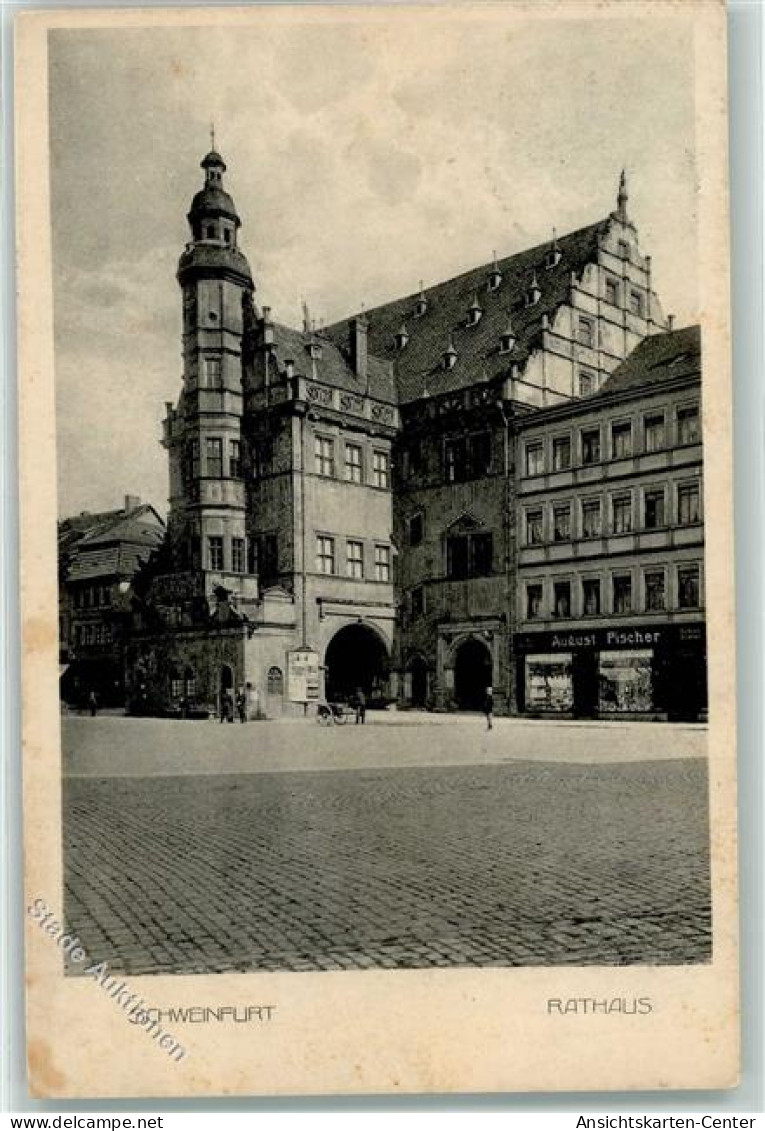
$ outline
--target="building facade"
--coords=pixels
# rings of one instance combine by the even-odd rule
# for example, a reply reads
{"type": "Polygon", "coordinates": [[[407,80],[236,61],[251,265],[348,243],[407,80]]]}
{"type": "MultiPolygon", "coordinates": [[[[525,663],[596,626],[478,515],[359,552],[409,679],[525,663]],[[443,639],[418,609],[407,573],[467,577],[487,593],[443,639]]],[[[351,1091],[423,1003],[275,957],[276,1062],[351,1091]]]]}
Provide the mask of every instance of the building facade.
{"type": "Polygon", "coordinates": [[[114,706],[124,703],[124,676],[126,639],[131,627],[130,587],[137,572],[162,542],[165,530],[164,523],[155,509],[135,496],[126,496],[123,508],[107,512],[84,513],[61,520],[58,527],[59,598],[59,645],[62,699],[72,705],[83,705],[92,690],[101,705],[114,706]]]}
{"type": "Polygon", "coordinates": [[[361,688],[369,700],[444,710],[477,708],[491,685],[498,712],[530,710],[519,640],[541,628],[527,625],[519,602],[526,570],[540,566],[524,542],[530,495],[558,488],[558,481],[521,475],[527,436],[556,425],[557,414],[604,411],[627,358],[668,328],[653,286],[651,260],[640,248],[622,175],[615,210],[593,225],[483,266],[317,332],[306,313],[301,330],[282,325],[258,302],[250,268],[239,246],[240,218],[222,180],[227,167],[213,151],[202,162],[205,180],[188,213],[190,238],[177,269],[183,304],[183,375],[179,399],[167,405],[163,434],[171,470],[167,539],[136,587],[135,620],[127,677],[134,709],[174,710],[193,701],[218,711],[224,696],[241,690],[252,714],[300,713],[320,698],[349,699],[361,688]]]}
{"type": "Polygon", "coordinates": [[[519,513],[518,530],[515,651],[517,708],[524,714],[611,718],[699,719],[706,709],[706,658],[704,604],[703,469],[701,422],[700,338],[698,326],[646,338],[593,398],[543,411],[519,423],[516,485],[519,513]]]}

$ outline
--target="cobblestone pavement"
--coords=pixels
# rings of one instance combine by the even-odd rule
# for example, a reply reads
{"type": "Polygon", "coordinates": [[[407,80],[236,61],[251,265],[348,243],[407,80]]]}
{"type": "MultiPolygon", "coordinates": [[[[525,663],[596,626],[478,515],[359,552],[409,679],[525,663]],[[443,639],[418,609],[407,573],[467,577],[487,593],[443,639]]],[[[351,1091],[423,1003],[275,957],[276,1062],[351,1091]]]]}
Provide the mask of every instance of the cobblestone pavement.
{"type": "Polygon", "coordinates": [[[127,974],[422,967],[704,962],[711,958],[706,767],[701,758],[600,765],[517,762],[488,765],[160,777],[72,777],[65,780],[66,919],[92,958],[127,974]]]}

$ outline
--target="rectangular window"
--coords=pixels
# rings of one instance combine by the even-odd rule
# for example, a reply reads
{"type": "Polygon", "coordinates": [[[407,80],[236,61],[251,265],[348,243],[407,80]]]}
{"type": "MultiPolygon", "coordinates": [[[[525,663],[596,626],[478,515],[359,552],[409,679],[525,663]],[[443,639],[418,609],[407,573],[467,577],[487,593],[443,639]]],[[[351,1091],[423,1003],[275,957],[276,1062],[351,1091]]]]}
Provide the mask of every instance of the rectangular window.
{"type": "Polygon", "coordinates": [[[447,541],[447,577],[454,579],[462,579],[468,577],[468,538],[464,536],[448,536],[447,541]]]}
{"type": "Polygon", "coordinates": [[[334,448],[334,443],[333,439],[316,435],[314,448],[315,454],[315,471],[317,475],[324,477],[334,477],[335,471],[334,448]]]}
{"type": "Polygon", "coordinates": [[[646,572],[645,577],[645,607],[647,611],[660,611],[665,609],[665,576],[663,571],[656,571],[646,572]]]}
{"type": "Polygon", "coordinates": [[[582,536],[586,538],[589,537],[599,537],[602,532],[601,505],[600,500],[585,500],[582,504],[582,536]]]}
{"type": "Polygon", "coordinates": [[[665,420],[663,414],[657,414],[644,417],[644,448],[646,452],[653,452],[661,450],[665,447],[665,420]]]}
{"type": "Polygon", "coordinates": [[[258,539],[257,556],[257,570],[251,571],[258,573],[261,582],[274,581],[278,575],[278,539],[276,534],[265,534],[258,539]]]}
{"type": "Polygon", "coordinates": [[[630,311],[634,316],[642,317],[644,312],[644,301],[642,292],[631,287],[629,297],[629,305],[630,311]]]}
{"type": "Polygon", "coordinates": [[[213,478],[222,478],[223,472],[222,439],[209,437],[205,440],[206,468],[206,476],[213,478]]]}
{"type": "Polygon", "coordinates": [[[595,616],[600,614],[601,610],[601,587],[599,579],[584,579],[582,583],[583,611],[585,616],[595,616]]]}
{"type": "Polygon", "coordinates": [[[700,522],[700,496],[698,484],[685,484],[678,487],[678,524],[683,525],[690,525],[700,522]]]}
{"type": "Polygon", "coordinates": [[[526,587],[526,618],[530,620],[537,619],[542,618],[543,590],[542,584],[528,584],[526,587]]]}
{"type": "Polygon", "coordinates": [[[555,437],[552,444],[553,466],[553,470],[557,471],[569,469],[571,465],[571,441],[569,436],[563,437],[555,437]]]}
{"type": "Polygon", "coordinates": [[[363,550],[363,543],[358,541],[348,540],[346,546],[346,573],[349,577],[361,579],[364,575],[363,550]]]}
{"type": "Polygon", "coordinates": [[[362,483],[362,447],[356,444],[346,444],[345,451],[344,477],[346,481],[357,483],[362,483]]]}
{"type": "Polygon", "coordinates": [[[375,580],[379,582],[389,582],[391,578],[391,548],[387,545],[375,545],[375,580]]]}
{"type": "Polygon", "coordinates": [[[210,536],[208,539],[208,569],[220,571],[224,569],[223,544],[223,538],[220,536],[210,536]]]}
{"type": "Polygon", "coordinates": [[[592,372],[585,370],[581,370],[579,374],[579,396],[588,396],[595,392],[596,388],[596,381],[595,376],[592,372]]]}
{"type": "Polygon", "coordinates": [[[444,454],[446,478],[448,482],[457,482],[479,477],[487,473],[491,465],[491,434],[486,432],[445,440],[444,454]]]}
{"type": "Polygon", "coordinates": [[[202,387],[209,389],[217,389],[221,387],[222,370],[221,359],[218,357],[204,357],[202,360],[202,387]]]}
{"type": "Polygon", "coordinates": [[[632,579],[630,575],[613,576],[613,609],[614,613],[628,613],[632,611],[632,579]]]}
{"type": "Polygon", "coordinates": [[[571,534],[571,508],[569,504],[554,507],[553,514],[554,521],[553,526],[553,537],[555,542],[569,541],[571,534]]]}
{"type": "Polygon", "coordinates": [[[592,320],[588,318],[579,316],[577,330],[577,339],[580,345],[590,347],[594,347],[595,341],[594,325],[592,320]]]}
{"type": "Polygon", "coordinates": [[[541,509],[526,512],[526,541],[527,545],[537,545],[544,543],[544,533],[543,510],[541,509]]]}
{"type": "Polygon", "coordinates": [[[488,431],[474,434],[468,437],[468,471],[471,478],[479,477],[488,473],[491,467],[491,435],[488,431]]]}
{"type": "Polygon", "coordinates": [[[601,458],[601,448],[600,429],[592,429],[590,430],[583,430],[581,435],[582,451],[582,463],[585,465],[591,465],[599,462],[601,458]]]}
{"type": "Polygon", "coordinates": [[[699,566],[689,566],[678,568],[678,608],[697,608],[700,604],[699,566]]]}
{"type": "Polygon", "coordinates": [[[410,546],[417,546],[422,543],[424,534],[424,521],[423,514],[420,512],[408,518],[408,540],[410,546]]]}
{"type": "Polygon", "coordinates": [[[606,276],[605,285],[605,294],[606,302],[617,307],[619,304],[619,284],[614,278],[606,276]]]}
{"type": "Polygon", "coordinates": [[[571,585],[569,581],[554,582],[554,614],[556,618],[563,619],[571,617],[571,585]]]}
{"type": "Polygon", "coordinates": [[[679,409],[677,412],[677,443],[681,445],[698,443],[700,439],[699,414],[698,408],[694,406],[689,408],[679,409]]]}
{"type": "Polygon", "coordinates": [[[665,526],[665,493],[663,488],[659,489],[647,490],[644,497],[644,520],[643,524],[645,529],[655,529],[665,526]]]}
{"type": "Polygon", "coordinates": [[[335,543],[333,537],[319,535],[316,539],[316,568],[319,573],[331,575],[335,573],[335,543]]]}
{"type": "Polygon", "coordinates": [[[611,429],[612,453],[612,458],[624,458],[632,455],[632,426],[630,422],[613,424],[611,429]]]}
{"type": "Polygon", "coordinates": [[[229,442],[229,477],[236,479],[241,478],[241,445],[239,439],[231,439],[229,442]]]}
{"type": "Polygon", "coordinates": [[[388,489],[390,478],[390,466],[388,453],[383,451],[373,451],[373,483],[375,487],[382,489],[388,489]]]}
{"type": "Polygon", "coordinates": [[[629,533],[632,529],[632,500],[631,495],[614,496],[612,503],[613,523],[613,532],[617,534],[629,533]]]}
{"type": "Polygon", "coordinates": [[[424,615],[425,610],[424,589],[421,585],[411,590],[411,615],[414,620],[424,615]]]}
{"type": "Polygon", "coordinates": [[[526,445],[526,475],[531,476],[538,475],[544,473],[544,451],[542,443],[531,443],[526,445]]]}
{"type": "Polygon", "coordinates": [[[239,573],[244,573],[245,569],[245,542],[243,538],[233,536],[231,546],[231,564],[232,572],[239,573]]]}

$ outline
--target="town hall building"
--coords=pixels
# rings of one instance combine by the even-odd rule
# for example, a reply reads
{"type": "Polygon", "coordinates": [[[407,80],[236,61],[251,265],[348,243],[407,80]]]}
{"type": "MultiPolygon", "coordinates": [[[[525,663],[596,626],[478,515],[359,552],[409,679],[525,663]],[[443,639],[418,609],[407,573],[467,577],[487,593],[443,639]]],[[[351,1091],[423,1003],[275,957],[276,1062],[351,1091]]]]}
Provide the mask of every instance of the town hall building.
{"type": "MultiPolygon", "coordinates": [[[[225,162],[214,150],[203,159],[204,181],[189,210],[190,239],[177,267],[183,307],[183,376],[179,398],[166,406],[163,441],[169,457],[170,493],[166,540],[135,581],[133,634],[127,655],[128,708],[138,712],[219,711],[226,695],[244,695],[250,717],[309,712],[318,700],[347,701],[363,690],[367,702],[442,710],[477,709],[491,686],[498,712],[536,711],[538,697],[524,693],[525,573],[536,561],[526,551],[530,482],[520,473],[530,435],[561,430],[560,419],[613,410],[606,392],[621,380],[639,402],[640,380],[618,376],[644,342],[675,337],[653,288],[651,258],[641,252],[622,174],[615,209],[595,224],[510,257],[495,257],[485,265],[319,331],[306,317],[300,330],[280,324],[260,300],[240,241],[240,216],[224,184],[225,162]]],[[[573,455],[551,441],[551,465],[567,471],[572,494],[580,478],[573,455]]],[[[700,387],[698,334],[684,351],[695,356],[683,374],[700,387]]],[[[664,717],[665,705],[631,701],[636,716],[664,717]]],[[[664,444],[671,465],[676,432],[666,428],[664,444]]],[[[638,441],[618,466],[644,458],[638,441]]],[[[577,713],[573,696],[562,697],[560,712],[577,713]]],[[[664,559],[675,554],[675,538],[666,536],[664,559]]],[[[544,494],[549,482],[538,478],[532,486],[544,494]]],[[[700,597],[695,619],[704,625],[700,597]]]]}

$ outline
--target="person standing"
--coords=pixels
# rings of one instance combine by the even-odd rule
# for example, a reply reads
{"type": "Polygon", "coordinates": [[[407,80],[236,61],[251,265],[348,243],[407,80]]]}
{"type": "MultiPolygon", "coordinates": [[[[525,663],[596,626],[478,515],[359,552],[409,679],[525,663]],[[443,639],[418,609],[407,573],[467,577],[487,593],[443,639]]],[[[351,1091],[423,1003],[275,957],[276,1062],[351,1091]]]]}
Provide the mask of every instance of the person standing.
{"type": "Polygon", "coordinates": [[[88,696],[88,705],[91,717],[95,717],[98,709],[98,702],[96,692],[91,690],[88,696]]]}
{"type": "Polygon", "coordinates": [[[365,696],[362,689],[358,688],[356,692],[356,717],[355,721],[357,725],[359,724],[364,725],[365,721],[366,705],[365,696]]]}
{"type": "Polygon", "coordinates": [[[237,710],[240,722],[243,724],[247,721],[247,699],[245,693],[244,688],[239,688],[236,701],[237,710]]]}
{"type": "Polygon", "coordinates": [[[493,688],[490,686],[486,688],[484,703],[484,712],[487,722],[487,730],[491,730],[493,726],[493,688]]]}

